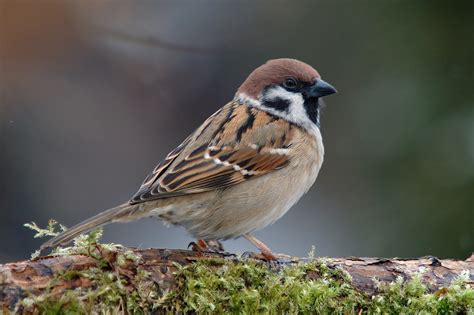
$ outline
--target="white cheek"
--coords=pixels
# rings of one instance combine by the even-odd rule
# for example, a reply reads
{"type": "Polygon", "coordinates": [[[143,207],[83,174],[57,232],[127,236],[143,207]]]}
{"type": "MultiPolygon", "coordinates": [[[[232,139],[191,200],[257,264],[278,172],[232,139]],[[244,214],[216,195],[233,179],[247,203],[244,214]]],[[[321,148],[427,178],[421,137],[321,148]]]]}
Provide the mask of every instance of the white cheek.
{"type": "Polygon", "coordinates": [[[245,103],[250,106],[260,109],[267,112],[303,127],[314,134],[318,132],[318,127],[310,120],[304,107],[304,100],[301,93],[292,93],[279,86],[276,86],[266,91],[265,95],[262,95],[257,101],[243,93],[239,93],[235,96],[235,100],[245,103]],[[288,101],[290,105],[287,111],[280,111],[263,105],[264,101],[273,100],[279,98],[288,101]]]}
{"type": "Polygon", "coordinates": [[[279,86],[277,86],[267,91],[267,93],[263,96],[263,100],[273,100],[279,98],[288,101],[290,105],[288,111],[279,111],[269,108],[274,114],[283,118],[289,121],[302,126],[311,131],[314,131],[317,127],[309,118],[307,114],[306,110],[304,106],[304,99],[301,93],[296,93],[290,92],[279,86]]]}

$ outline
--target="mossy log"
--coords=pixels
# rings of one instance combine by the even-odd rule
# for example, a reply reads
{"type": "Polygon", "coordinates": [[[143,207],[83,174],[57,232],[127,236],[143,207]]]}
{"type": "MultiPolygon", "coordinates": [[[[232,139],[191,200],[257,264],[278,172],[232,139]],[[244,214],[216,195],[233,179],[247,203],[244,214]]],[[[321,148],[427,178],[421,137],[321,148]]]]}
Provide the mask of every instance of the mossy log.
{"type": "MultiPolygon", "coordinates": [[[[301,278],[303,282],[316,282],[322,280],[321,284],[330,287],[331,280],[338,285],[345,283],[349,291],[336,291],[334,308],[308,308],[308,310],[348,310],[353,313],[378,309],[371,304],[375,296],[383,296],[383,283],[398,283],[401,295],[405,294],[403,285],[418,275],[419,286],[425,291],[419,294],[433,294],[440,298],[447,293],[453,282],[458,281],[459,308],[455,312],[468,313],[474,312],[474,255],[465,260],[438,259],[434,257],[425,257],[413,259],[360,258],[356,257],[338,258],[315,258],[293,259],[286,262],[268,263],[223,254],[171,249],[139,249],[97,244],[86,251],[71,252],[0,265],[0,312],[39,313],[44,312],[61,313],[66,310],[82,312],[101,312],[106,308],[115,312],[141,313],[169,311],[175,312],[228,310],[233,311],[239,310],[238,303],[224,295],[244,292],[254,284],[247,283],[235,289],[235,278],[226,286],[226,276],[235,276],[237,280],[247,278],[246,282],[266,280],[270,273],[280,273],[276,282],[285,282],[285,277],[301,278]],[[228,306],[214,305],[217,301],[205,301],[203,289],[209,289],[205,294],[212,295],[215,288],[224,292],[223,301],[229,301],[228,306]],[[336,308],[346,295],[352,299],[348,308],[336,308]],[[295,273],[281,273],[282,269],[297,266],[303,266],[295,273]],[[214,275],[218,275],[216,284],[206,284],[214,275]],[[239,271],[231,275],[232,265],[239,265],[239,271]],[[192,289],[200,290],[197,299],[193,294],[192,289]],[[200,275],[204,270],[213,270],[210,274],[200,275]],[[198,303],[209,303],[205,307],[198,303]],[[185,269],[197,265],[194,269],[185,269]],[[315,267],[308,267],[313,262],[315,267]]],[[[245,310],[265,313],[272,309],[261,301],[248,300],[255,305],[245,310]]],[[[244,295],[239,303],[244,307],[248,297],[244,295]]],[[[303,308],[297,305],[290,311],[300,312],[303,308]]],[[[283,290],[290,290],[295,286],[288,286],[283,290]]],[[[450,305],[448,311],[457,306],[450,305]]],[[[255,285],[256,289],[257,296],[259,285],[255,285]]],[[[385,292],[391,294],[393,288],[385,292]]]]}

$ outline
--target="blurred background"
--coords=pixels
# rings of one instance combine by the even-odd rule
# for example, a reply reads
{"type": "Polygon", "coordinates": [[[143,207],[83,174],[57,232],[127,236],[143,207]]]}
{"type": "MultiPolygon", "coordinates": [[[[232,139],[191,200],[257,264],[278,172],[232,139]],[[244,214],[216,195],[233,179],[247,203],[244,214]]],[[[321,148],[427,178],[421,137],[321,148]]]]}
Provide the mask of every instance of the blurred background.
{"type": "MultiPolygon", "coordinates": [[[[472,1],[182,1],[2,1],[0,5],[0,262],[24,259],[42,243],[22,224],[33,220],[43,227],[51,217],[68,226],[127,200],[135,193],[147,173],[207,117],[232,98],[238,86],[254,68],[271,58],[286,57],[301,59],[317,68],[325,80],[336,86],[340,93],[327,98],[321,121],[326,150],[325,162],[317,182],[303,199],[279,221],[256,234],[275,251],[305,256],[314,244],[317,255],[340,256],[395,256],[408,257],[434,255],[441,257],[466,258],[474,249],[474,148],[473,39],[474,25],[472,1]]],[[[149,219],[134,223],[109,225],[105,229],[104,241],[140,247],[185,248],[191,239],[182,228],[166,228],[158,220],[149,219]]],[[[239,252],[255,249],[246,240],[225,241],[227,250],[239,252]]]]}

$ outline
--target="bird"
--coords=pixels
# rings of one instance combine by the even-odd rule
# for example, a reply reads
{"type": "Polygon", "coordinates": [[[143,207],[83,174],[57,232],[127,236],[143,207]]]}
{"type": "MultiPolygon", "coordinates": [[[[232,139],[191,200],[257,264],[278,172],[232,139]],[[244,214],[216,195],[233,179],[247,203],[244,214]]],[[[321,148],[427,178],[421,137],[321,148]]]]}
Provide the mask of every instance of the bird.
{"type": "Polygon", "coordinates": [[[130,200],[118,206],[100,213],[64,231],[41,245],[41,250],[67,244],[79,235],[109,223],[128,222],[149,217],[155,217],[170,225],[183,226],[197,241],[198,249],[205,250],[211,248],[210,244],[243,236],[259,250],[264,259],[275,260],[281,257],[253,235],[254,232],[273,223],[283,216],[309,189],[315,182],[323,162],[324,149],[320,127],[321,98],[338,92],[333,86],[321,79],[320,74],[311,66],[299,60],[288,58],[271,59],[255,69],[240,86],[232,100],[214,113],[161,161],[145,179],[138,191],[130,200]]]}

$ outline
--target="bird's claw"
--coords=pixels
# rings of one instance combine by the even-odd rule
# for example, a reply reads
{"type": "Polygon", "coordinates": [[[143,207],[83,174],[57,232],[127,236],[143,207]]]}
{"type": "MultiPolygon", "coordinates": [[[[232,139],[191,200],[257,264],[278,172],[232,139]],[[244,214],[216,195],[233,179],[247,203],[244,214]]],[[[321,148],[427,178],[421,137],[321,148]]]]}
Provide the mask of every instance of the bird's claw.
{"type": "Polygon", "coordinates": [[[193,241],[188,244],[187,249],[191,249],[193,251],[198,252],[202,252],[203,250],[197,243],[193,241]]]}

